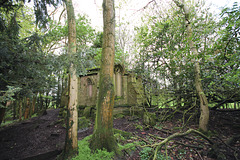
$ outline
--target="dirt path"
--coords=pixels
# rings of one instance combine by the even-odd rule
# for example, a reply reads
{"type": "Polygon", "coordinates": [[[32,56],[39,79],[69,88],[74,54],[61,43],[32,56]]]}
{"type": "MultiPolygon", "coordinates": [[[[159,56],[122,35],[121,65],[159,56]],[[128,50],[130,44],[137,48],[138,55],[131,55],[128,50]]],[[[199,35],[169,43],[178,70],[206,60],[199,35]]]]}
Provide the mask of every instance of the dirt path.
{"type": "Polygon", "coordinates": [[[5,128],[0,128],[0,160],[12,160],[19,159],[17,160],[44,159],[42,160],[50,159],[60,153],[64,145],[65,135],[65,129],[59,124],[55,124],[58,120],[58,116],[59,110],[47,110],[47,114],[39,117],[32,118],[32,119],[20,122],[5,128]]]}

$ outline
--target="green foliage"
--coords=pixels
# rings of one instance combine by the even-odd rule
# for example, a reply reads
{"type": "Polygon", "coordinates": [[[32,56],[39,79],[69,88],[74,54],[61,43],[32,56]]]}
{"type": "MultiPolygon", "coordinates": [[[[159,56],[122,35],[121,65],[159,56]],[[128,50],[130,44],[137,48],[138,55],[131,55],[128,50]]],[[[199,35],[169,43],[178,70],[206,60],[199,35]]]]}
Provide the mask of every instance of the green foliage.
{"type": "Polygon", "coordinates": [[[154,127],[158,128],[160,131],[163,127],[164,126],[160,123],[158,121],[154,127]]]}
{"type": "MultiPolygon", "coordinates": [[[[115,64],[124,64],[124,54],[125,54],[122,50],[117,47],[115,49],[115,60],[114,58],[115,64]]],[[[102,52],[102,48],[96,48],[95,51],[95,57],[94,55],[95,64],[96,66],[100,66],[102,52]]]]}
{"type": "Polygon", "coordinates": [[[81,130],[88,128],[89,127],[91,123],[90,120],[85,117],[79,117],[78,120],[78,129],[83,129],[81,130]]]}
{"type": "MultiPolygon", "coordinates": [[[[202,2],[197,2],[187,2],[190,9],[189,22],[193,31],[192,39],[196,45],[198,53],[198,58],[191,54],[186,33],[185,22],[182,12],[176,5],[172,4],[170,9],[166,7],[156,11],[157,14],[153,14],[145,15],[142,26],[135,28],[136,34],[135,38],[136,46],[136,62],[134,68],[137,73],[142,75],[145,91],[149,106],[156,104],[156,99],[161,101],[161,107],[188,108],[193,104],[198,104],[199,101],[192,97],[197,97],[194,84],[194,74],[193,65],[196,58],[200,60],[202,82],[204,91],[206,91],[209,102],[215,104],[231,98],[231,102],[239,101],[239,78],[240,74],[239,39],[239,6],[235,2],[232,8],[226,8],[222,10],[220,22],[216,15],[212,14],[209,7],[202,2]],[[159,99],[154,97],[159,95],[159,99]]],[[[151,8],[154,13],[155,8],[151,8]]]]}
{"type": "Polygon", "coordinates": [[[129,153],[131,153],[131,152],[136,150],[136,146],[139,145],[139,142],[134,142],[132,143],[127,143],[123,145],[119,144],[118,145],[120,150],[123,151],[123,150],[129,153]]]}
{"type": "Polygon", "coordinates": [[[120,134],[121,133],[118,133],[114,134],[114,136],[117,142],[120,143],[124,141],[125,141],[125,137],[120,134]]]}
{"type": "Polygon", "coordinates": [[[224,79],[232,84],[232,83],[236,84],[240,84],[239,75],[240,77],[240,69],[239,71],[240,63],[240,47],[239,43],[240,39],[239,33],[240,27],[239,16],[240,18],[240,7],[237,2],[235,2],[232,8],[224,8],[221,13],[222,19],[220,23],[224,28],[218,32],[221,33],[221,37],[220,37],[216,47],[220,50],[220,55],[216,57],[219,63],[216,63],[224,69],[226,74],[224,75],[224,79]]]}
{"type": "Polygon", "coordinates": [[[232,8],[224,8],[220,14],[221,18],[219,23],[218,36],[219,36],[212,49],[206,57],[205,69],[206,67],[208,71],[203,74],[204,78],[203,81],[211,101],[217,103],[231,99],[230,103],[231,102],[235,102],[239,100],[239,86],[240,82],[238,77],[240,76],[240,69],[239,71],[240,63],[240,58],[239,33],[240,25],[239,21],[240,11],[240,6],[236,3],[234,3],[232,8]]]}
{"type": "Polygon", "coordinates": [[[93,46],[91,47],[96,48],[102,48],[103,38],[103,32],[97,32],[96,36],[94,40],[93,46]]]}
{"type": "MultiPolygon", "coordinates": [[[[147,160],[151,159],[152,156],[153,158],[153,149],[149,147],[144,147],[142,151],[139,153],[141,158],[141,160],[147,160]]],[[[160,152],[158,152],[157,155],[157,159],[160,160],[171,160],[171,158],[169,156],[165,155],[160,152]]]]}
{"type": "Polygon", "coordinates": [[[12,86],[7,86],[8,90],[6,91],[0,91],[0,107],[2,108],[6,107],[2,104],[8,101],[14,101],[15,99],[13,98],[16,92],[18,92],[22,89],[21,88],[12,86]]]}
{"type": "Polygon", "coordinates": [[[1,127],[12,124],[13,123],[17,121],[18,120],[7,120],[6,122],[2,122],[1,127]]]}
{"type": "Polygon", "coordinates": [[[90,148],[89,147],[89,143],[88,141],[90,140],[91,136],[89,136],[80,141],[78,141],[78,147],[79,145],[78,153],[78,157],[77,155],[74,159],[73,157],[72,160],[104,160],[102,159],[106,160],[110,160],[113,159],[114,153],[112,152],[108,152],[105,150],[97,150],[96,152],[92,153],[90,148]]]}
{"type": "Polygon", "coordinates": [[[57,58],[57,62],[58,67],[56,67],[59,71],[63,70],[67,70],[70,66],[70,64],[74,64],[74,66],[76,69],[77,74],[80,75],[86,74],[86,68],[90,68],[96,66],[94,56],[98,55],[99,50],[98,48],[90,47],[90,44],[94,43],[94,39],[96,35],[95,31],[91,26],[87,16],[86,15],[82,15],[78,14],[76,20],[76,33],[77,43],[76,41],[77,48],[77,52],[71,55],[67,53],[67,49],[58,45],[63,42],[66,38],[68,34],[68,29],[67,25],[61,25],[57,22],[52,20],[49,27],[49,31],[44,35],[44,46],[46,51],[49,52],[56,52],[55,48],[61,48],[61,50],[58,54],[60,55],[57,58]]]}
{"type": "Polygon", "coordinates": [[[144,147],[142,151],[139,153],[141,158],[141,160],[146,160],[150,159],[150,157],[152,154],[152,148],[148,147],[144,147]]]}
{"type": "MultiPolygon", "coordinates": [[[[32,0],[34,3],[34,10],[36,22],[39,26],[46,27],[46,25],[48,21],[49,16],[48,14],[47,5],[50,5],[55,7],[62,1],[60,0],[32,0]]],[[[11,1],[13,0],[9,0],[5,1],[1,1],[1,11],[6,12],[10,12],[12,11],[20,8],[23,7],[24,3],[28,3],[32,1],[31,0],[27,1],[23,0],[11,1]]]]}
{"type": "Polygon", "coordinates": [[[143,126],[138,124],[136,124],[135,127],[136,129],[140,129],[142,132],[144,130],[143,126]]]}

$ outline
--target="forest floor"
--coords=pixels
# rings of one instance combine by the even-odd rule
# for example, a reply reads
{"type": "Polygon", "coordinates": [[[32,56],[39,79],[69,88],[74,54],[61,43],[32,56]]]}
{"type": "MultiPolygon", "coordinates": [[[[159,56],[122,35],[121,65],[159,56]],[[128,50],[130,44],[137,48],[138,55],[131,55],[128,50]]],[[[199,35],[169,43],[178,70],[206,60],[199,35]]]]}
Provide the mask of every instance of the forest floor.
{"type": "MultiPolygon", "coordinates": [[[[59,110],[47,110],[47,114],[7,126],[1,127],[0,130],[0,160],[30,160],[34,159],[41,160],[51,160],[56,158],[58,154],[60,154],[64,146],[65,138],[65,130],[58,116],[59,110]]],[[[157,157],[164,159],[183,159],[204,160],[227,159],[229,160],[240,159],[240,143],[239,139],[240,131],[240,111],[211,111],[209,125],[210,131],[209,133],[211,141],[216,145],[211,145],[207,140],[195,134],[190,134],[183,137],[179,137],[175,138],[162,147],[161,153],[163,153],[157,157]],[[238,138],[238,140],[228,141],[234,136],[238,138]],[[167,152],[164,148],[168,148],[167,152]],[[212,148],[212,152],[208,151],[212,148]]],[[[177,132],[185,132],[190,128],[197,129],[197,120],[192,120],[184,127],[182,127],[182,114],[175,114],[175,117],[164,122],[159,122],[153,127],[148,127],[142,124],[142,120],[136,117],[128,116],[121,118],[114,119],[114,128],[132,133],[131,139],[117,138],[118,142],[122,144],[135,142],[137,141],[141,142],[141,145],[148,145],[150,146],[161,141],[161,138],[165,138],[177,132]]],[[[151,153],[149,147],[144,148],[137,146],[134,151],[124,150],[123,152],[125,160],[137,160],[149,158],[151,153]]],[[[90,127],[78,133],[78,139],[80,140],[93,133],[93,122],[90,127]]]]}

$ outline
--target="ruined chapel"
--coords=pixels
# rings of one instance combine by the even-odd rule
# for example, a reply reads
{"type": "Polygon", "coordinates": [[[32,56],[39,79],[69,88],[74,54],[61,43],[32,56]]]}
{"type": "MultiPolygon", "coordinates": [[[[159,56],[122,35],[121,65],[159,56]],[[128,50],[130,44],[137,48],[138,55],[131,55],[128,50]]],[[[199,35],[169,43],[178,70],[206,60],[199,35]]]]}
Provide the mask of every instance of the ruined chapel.
{"type": "MultiPolygon", "coordinates": [[[[144,102],[144,93],[143,88],[142,81],[141,77],[136,76],[136,74],[128,71],[121,65],[120,66],[119,64],[114,66],[114,77],[115,99],[115,106],[113,107],[134,106],[141,106],[144,102]]],[[[98,80],[99,82],[99,74],[100,68],[94,68],[88,70],[86,75],[80,75],[78,81],[79,85],[78,98],[79,99],[78,104],[79,108],[83,108],[91,106],[96,106],[99,85],[98,80]]]]}

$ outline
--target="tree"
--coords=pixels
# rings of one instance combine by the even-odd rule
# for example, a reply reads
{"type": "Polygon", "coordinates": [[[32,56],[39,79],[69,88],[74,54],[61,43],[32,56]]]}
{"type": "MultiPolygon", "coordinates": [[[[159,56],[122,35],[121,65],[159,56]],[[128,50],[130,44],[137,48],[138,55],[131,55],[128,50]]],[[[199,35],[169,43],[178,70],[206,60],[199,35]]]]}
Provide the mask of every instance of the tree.
{"type": "MultiPolygon", "coordinates": [[[[78,119],[77,104],[78,98],[77,100],[78,92],[78,82],[76,74],[76,71],[74,67],[74,64],[71,64],[70,67],[69,72],[70,70],[69,77],[69,92],[68,90],[69,95],[67,121],[67,129],[65,145],[63,156],[64,159],[68,159],[68,158],[72,157],[78,153],[78,144],[77,137],[78,119]]],[[[67,0],[66,3],[67,12],[68,26],[68,53],[71,57],[75,52],[76,54],[76,24],[75,20],[74,9],[72,4],[72,0],[67,0]]]]}
{"type": "Polygon", "coordinates": [[[224,105],[224,104],[237,102],[240,100],[239,91],[240,91],[239,86],[240,81],[239,80],[240,73],[239,69],[240,65],[239,52],[240,48],[239,44],[240,38],[239,34],[240,26],[239,18],[240,14],[240,6],[235,2],[232,8],[227,8],[229,7],[223,9],[220,15],[221,16],[219,24],[218,32],[218,38],[214,44],[214,46],[211,51],[211,54],[208,55],[208,63],[207,67],[212,68],[206,77],[206,84],[208,89],[211,94],[209,94],[210,100],[214,103],[216,103],[213,108],[215,109],[224,105]]]}
{"type": "MultiPolygon", "coordinates": [[[[137,28],[137,33],[136,37],[138,62],[137,61],[135,70],[139,73],[142,73],[146,84],[151,84],[151,79],[157,80],[161,88],[157,90],[158,94],[152,91],[153,98],[157,98],[161,99],[160,106],[168,107],[169,106],[175,110],[186,110],[191,109],[191,112],[197,113],[198,109],[196,104],[200,104],[200,98],[197,98],[198,94],[195,87],[195,76],[195,58],[201,64],[202,72],[201,71],[202,87],[204,91],[208,90],[207,84],[210,78],[206,79],[206,78],[214,67],[209,68],[208,57],[212,52],[213,47],[218,35],[216,33],[217,23],[210,11],[210,8],[200,1],[188,5],[190,12],[188,19],[188,23],[191,23],[192,34],[190,39],[186,27],[185,16],[182,12],[182,9],[173,4],[168,7],[166,6],[162,7],[157,5],[159,1],[155,1],[156,3],[148,6],[152,13],[146,13],[146,15],[142,26],[137,28]],[[189,40],[193,41],[198,54],[191,54],[192,52],[189,40]],[[162,90],[164,95],[158,96],[162,90]]],[[[146,93],[151,93],[151,87],[147,87],[146,93]]],[[[213,92],[206,92],[206,97],[213,92]]]]}
{"type": "MultiPolygon", "coordinates": [[[[33,31],[35,30],[35,25],[31,25],[35,20],[31,18],[32,14],[27,12],[23,5],[15,4],[20,7],[15,7],[10,10],[5,10],[5,8],[1,6],[0,13],[0,27],[1,25],[0,38],[0,57],[1,61],[0,70],[1,71],[0,78],[0,90],[6,92],[7,86],[18,87],[22,88],[20,92],[16,93],[14,97],[18,101],[26,97],[30,98],[40,92],[47,88],[51,89],[55,82],[55,79],[52,78],[52,74],[55,69],[54,64],[55,56],[42,51],[42,45],[43,39],[40,35],[33,31]],[[27,28],[22,28],[19,26],[27,26],[27,28]]],[[[16,112],[15,104],[14,109],[16,112]]],[[[23,108],[25,107],[23,104],[23,108]]]]}
{"type": "Polygon", "coordinates": [[[99,91],[97,103],[97,107],[95,124],[95,128],[90,144],[90,146],[93,150],[106,148],[108,151],[112,151],[117,152],[117,144],[114,138],[113,131],[113,119],[114,97],[114,86],[113,82],[114,64],[115,40],[115,17],[114,4],[114,0],[103,0],[103,18],[104,22],[103,43],[103,48],[101,62],[100,76],[99,87],[99,91]]]}
{"type": "Polygon", "coordinates": [[[185,0],[182,0],[182,3],[176,0],[174,0],[175,4],[179,7],[182,8],[184,13],[185,19],[186,28],[188,37],[188,41],[190,49],[190,50],[194,56],[195,59],[193,59],[194,63],[195,79],[195,85],[197,93],[199,97],[200,103],[200,107],[201,113],[199,121],[199,127],[202,131],[207,132],[208,130],[209,113],[208,102],[207,98],[203,90],[202,85],[200,73],[200,66],[198,56],[198,52],[195,44],[193,40],[193,35],[191,25],[191,21],[189,17],[190,13],[189,8],[184,1],[185,0]]]}

